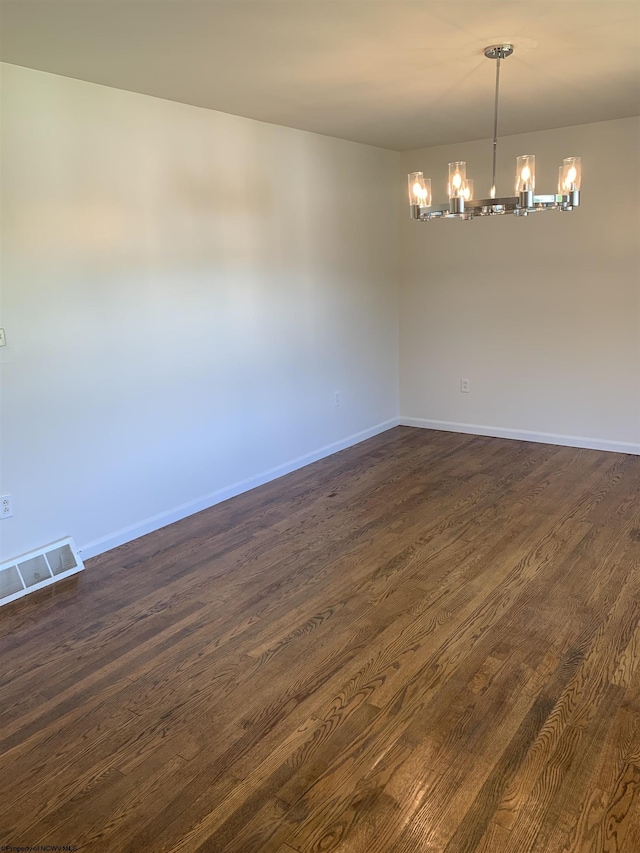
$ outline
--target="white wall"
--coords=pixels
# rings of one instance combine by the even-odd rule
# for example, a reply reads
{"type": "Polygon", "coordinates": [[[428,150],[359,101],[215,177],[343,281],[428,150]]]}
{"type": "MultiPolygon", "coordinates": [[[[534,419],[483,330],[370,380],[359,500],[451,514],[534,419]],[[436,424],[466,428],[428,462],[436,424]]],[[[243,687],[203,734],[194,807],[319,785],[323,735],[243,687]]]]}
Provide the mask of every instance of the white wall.
{"type": "Polygon", "coordinates": [[[2,551],[5,559],[70,534],[88,556],[394,424],[398,413],[397,209],[395,207],[398,154],[13,66],[2,66],[2,323],[9,343],[2,351],[2,493],[12,493],[15,516],[0,523],[2,551]],[[334,407],[334,391],[341,393],[342,406],[334,407]]]}
{"type": "MultiPolygon", "coordinates": [[[[640,444],[640,119],[633,118],[503,138],[499,142],[498,195],[512,195],[517,154],[536,154],[538,192],[556,192],[558,166],[566,155],[583,157],[582,206],[571,213],[539,213],[522,220],[512,216],[461,222],[411,223],[407,210],[402,228],[403,261],[400,324],[401,358],[401,415],[404,423],[639,452],[640,444]],[[471,393],[460,393],[460,378],[470,378],[471,393]]],[[[447,162],[466,159],[468,176],[475,179],[475,197],[487,195],[491,180],[491,141],[483,141],[410,152],[402,155],[403,173],[420,169],[433,180],[434,201],[446,201],[447,162]]]]}

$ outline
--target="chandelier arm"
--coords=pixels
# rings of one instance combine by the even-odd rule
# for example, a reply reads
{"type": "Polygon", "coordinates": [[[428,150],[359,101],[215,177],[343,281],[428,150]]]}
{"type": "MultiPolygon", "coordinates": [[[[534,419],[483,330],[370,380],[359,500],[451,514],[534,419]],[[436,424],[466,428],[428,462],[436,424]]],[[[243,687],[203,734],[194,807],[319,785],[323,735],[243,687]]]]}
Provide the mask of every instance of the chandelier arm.
{"type": "Polygon", "coordinates": [[[495,93],[494,116],[493,152],[492,183],[490,193],[491,198],[496,198],[496,174],[497,152],[497,139],[498,117],[499,87],[501,57],[498,55],[496,63],[496,78],[495,93]]]}

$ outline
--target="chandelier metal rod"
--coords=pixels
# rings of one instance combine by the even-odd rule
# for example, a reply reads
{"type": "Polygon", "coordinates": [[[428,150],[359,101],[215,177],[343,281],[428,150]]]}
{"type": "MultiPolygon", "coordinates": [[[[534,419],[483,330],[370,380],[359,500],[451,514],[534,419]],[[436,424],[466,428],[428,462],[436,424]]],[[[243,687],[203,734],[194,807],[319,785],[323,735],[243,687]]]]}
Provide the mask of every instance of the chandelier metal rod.
{"type": "Polygon", "coordinates": [[[492,179],[490,194],[491,199],[496,197],[496,175],[497,153],[498,114],[499,92],[500,68],[502,58],[498,55],[496,65],[495,103],[494,106],[494,123],[493,146],[493,156],[492,179]]]}

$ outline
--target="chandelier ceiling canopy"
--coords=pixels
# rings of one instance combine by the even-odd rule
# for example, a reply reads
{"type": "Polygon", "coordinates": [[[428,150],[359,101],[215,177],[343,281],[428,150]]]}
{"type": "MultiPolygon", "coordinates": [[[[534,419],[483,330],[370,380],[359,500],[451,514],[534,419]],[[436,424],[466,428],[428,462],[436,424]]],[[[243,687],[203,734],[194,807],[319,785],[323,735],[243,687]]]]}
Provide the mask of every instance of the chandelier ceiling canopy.
{"type": "Polygon", "coordinates": [[[581,159],[577,157],[566,157],[559,169],[557,194],[535,195],[535,155],[529,154],[516,157],[515,196],[496,197],[496,169],[499,90],[501,62],[512,54],[514,49],[512,44],[489,45],[484,52],[486,57],[496,61],[492,183],[488,198],[475,198],[473,180],[467,177],[465,160],[449,163],[448,204],[432,204],[431,178],[425,178],[422,172],[413,172],[408,174],[409,200],[412,219],[424,221],[441,218],[469,220],[476,216],[507,214],[526,216],[530,213],[545,210],[571,211],[580,204],[581,170],[581,159]]]}

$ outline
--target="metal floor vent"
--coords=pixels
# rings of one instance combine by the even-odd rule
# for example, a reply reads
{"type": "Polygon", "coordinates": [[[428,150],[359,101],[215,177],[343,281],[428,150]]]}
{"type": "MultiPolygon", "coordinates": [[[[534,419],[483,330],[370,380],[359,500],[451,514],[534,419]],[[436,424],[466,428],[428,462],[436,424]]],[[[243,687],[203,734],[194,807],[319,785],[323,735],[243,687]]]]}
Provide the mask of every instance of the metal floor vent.
{"type": "Polygon", "coordinates": [[[8,603],[29,593],[43,588],[83,570],[84,566],[76,550],[72,538],[66,538],[7,562],[0,564],[0,606],[8,603]]]}

